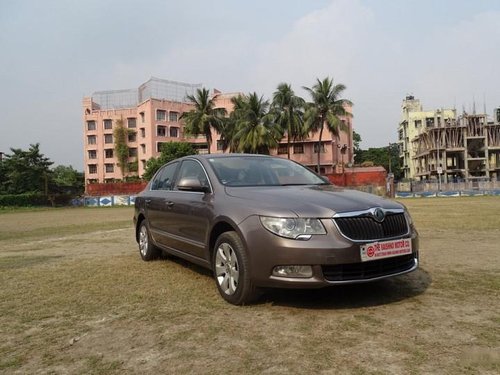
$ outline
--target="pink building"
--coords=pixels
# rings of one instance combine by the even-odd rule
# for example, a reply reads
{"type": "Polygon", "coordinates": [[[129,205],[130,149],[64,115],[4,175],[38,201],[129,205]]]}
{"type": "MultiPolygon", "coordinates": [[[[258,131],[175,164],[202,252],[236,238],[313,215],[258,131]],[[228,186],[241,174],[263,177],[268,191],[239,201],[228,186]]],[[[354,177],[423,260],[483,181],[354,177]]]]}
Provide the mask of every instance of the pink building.
{"type": "MultiPolygon", "coordinates": [[[[186,96],[194,94],[201,84],[195,85],[152,78],[137,89],[105,91],[97,92],[83,99],[84,141],[84,168],[86,184],[119,180],[123,178],[114,149],[114,131],[118,120],[122,120],[125,127],[131,130],[128,137],[129,157],[129,171],[125,176],[141,176],[144,172],[147,160],[159,155],[162,142],[183,141],[191,143],[202,153],[207,152],[207,145],[204,137],[185,137],[184,132],[184,125],[179,119],[182,113],[192,110],[193,105],[186,101],[186,96]]],[[[342,132],[338,140],[325,129],[323,133],[321,159],[321,173],[341,172],[341,163],[347,164],[353,161],[352,144],[352,125],[349,119],[345,119],[349,132],[342,132]]],[[[307,140],[294,143],[291,149],[291,158],[314,169],[318,163],[316,153],[318,134],[312,134],[307,140]]],[[[240,93],[221,93],[214,90],[214,97],[217,108],[225,108],[228,113],[233,109],[231,98],[240,93]]],[[[287,158],[286,139],[283,139],[278,148],[272,154],[287,158]]],[[[214,133],[211,153],[224,152],[217,149],[217,141],[220,135],[214,133]]]]}
{"type": "MultiPolygon", "coordinates": [[[[320,174],[343,173],[343,166],[353,163],[354,157],[352,143],[352,134],[353,130],[352,123],[352,119],[346,118],[342,120],[346,126],[347,131],[341,131],[338,139],[324,127],[321,143],[320,164],[320,174]]],[[[314,133],[310,133],[308,138],[302,141],[294,142],[291,146],[290,156],[292,160],[296,161],[314,170],[317,170],[317,152],[319,136],[319,132],[314,133]]],[[[271,151],[271,154],[281,157],[287,158],[287,148],[286,137],[280,143],[277,149],[271,151]]],[[[350,112],[351,108],[346,109],[350,112]]]]}

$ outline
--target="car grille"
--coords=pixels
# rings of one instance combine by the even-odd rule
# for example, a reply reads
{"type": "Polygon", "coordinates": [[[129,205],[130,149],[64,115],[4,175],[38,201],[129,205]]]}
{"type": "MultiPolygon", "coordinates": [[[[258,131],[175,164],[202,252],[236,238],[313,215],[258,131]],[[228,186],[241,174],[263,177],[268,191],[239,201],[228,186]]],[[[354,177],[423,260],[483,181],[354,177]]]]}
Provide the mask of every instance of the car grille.
{"type": "Polygon", "coordinates": [[[345,264],[337,265],[326,265],[322,266],[323,275],[327,281],[347,281],[362,280],[386,276],[410,270],[415,264],[415,255],[413,254],[406,255],[378,260],[360,263],[345,264]]]}
{"type": "Polygon", "coordinates": [[[394,214],[388,214],[382,222],[378,222],[370,216],[344,217],[334,218],[334,220],[342,234],[348,238],[354,240],[362,241],[365,240],[374,240],[390,238],[404,235],[408,233],[408,229],[405,218],[403,213],[398,213],[394,214]]]}

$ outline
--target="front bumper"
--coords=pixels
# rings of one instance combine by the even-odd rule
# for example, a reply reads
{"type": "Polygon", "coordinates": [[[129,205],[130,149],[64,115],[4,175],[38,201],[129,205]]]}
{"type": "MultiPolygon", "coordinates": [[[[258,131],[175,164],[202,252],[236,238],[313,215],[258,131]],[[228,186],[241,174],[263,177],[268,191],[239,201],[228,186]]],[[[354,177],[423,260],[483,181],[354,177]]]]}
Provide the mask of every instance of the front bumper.
{"type": "Polygon", "coordinates": [[[361,243],[352,242],[341,235],[331,219],[323,219],[322,222],[327,232],[327,235],[316,235],[307,241],[293,240],[280,237],[273,234],[264,229],[257,216],[251,216],[241,223],[240,227],[248,253],[252,281],[258,286],[267,287],[294,288],[318,288],[330,285],[369,282],[399,275],[413,271],[418,268],[418,236],[415,230],[409,235],[401,238],[411,238],[412,244],[412,254],[366,262],[361,262],[360,247],[361,243]],[[309,265],[312,269],[312,277],[304,278],[281,277],[271,275],[274,267],[284,265],[309,265]]]}

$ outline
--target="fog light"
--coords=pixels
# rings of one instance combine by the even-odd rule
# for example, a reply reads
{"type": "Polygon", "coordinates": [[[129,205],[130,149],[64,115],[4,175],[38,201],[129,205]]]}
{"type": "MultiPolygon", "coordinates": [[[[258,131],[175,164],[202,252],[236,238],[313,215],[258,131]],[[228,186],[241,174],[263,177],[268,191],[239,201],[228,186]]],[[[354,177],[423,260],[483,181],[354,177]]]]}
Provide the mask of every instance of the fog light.
{"type": "Polygon", "coordinates": [[[274,267],[273,272],[273,276],[284,277],[307,278],[312,277],[312,266],[292,265],[288,265],[286,266],[278,266],[274,267]]]}

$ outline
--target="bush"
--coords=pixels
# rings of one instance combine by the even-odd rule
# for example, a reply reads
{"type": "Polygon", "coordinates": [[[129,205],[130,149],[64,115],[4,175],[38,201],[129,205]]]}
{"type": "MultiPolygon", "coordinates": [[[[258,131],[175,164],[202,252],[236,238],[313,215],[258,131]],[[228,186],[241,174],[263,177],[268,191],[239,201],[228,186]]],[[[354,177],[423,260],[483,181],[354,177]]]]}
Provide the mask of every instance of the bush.
{"type": "Polygon", "coordinates": [[[14,194],[0,195],[0,207],[18,207],[41,206],[45,206],[68,205],[74,195],[66,194],[53,194],[48,197],[43,194],[39,193],[25,193],[23,194],[14,194]]]}
{"type": "Polygon", "coordinates": [[[36,193],[26,193],[22,194],[14,194],[0,195],[0,206],[17,206],[21,207],[32,206],[44,206],[50,204],[47,198],[44,194],[36,193]]]}

